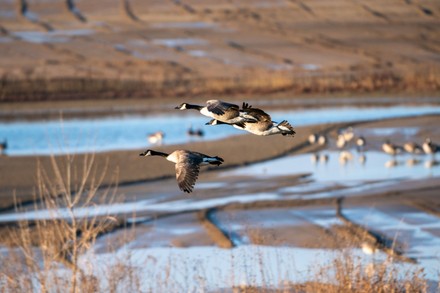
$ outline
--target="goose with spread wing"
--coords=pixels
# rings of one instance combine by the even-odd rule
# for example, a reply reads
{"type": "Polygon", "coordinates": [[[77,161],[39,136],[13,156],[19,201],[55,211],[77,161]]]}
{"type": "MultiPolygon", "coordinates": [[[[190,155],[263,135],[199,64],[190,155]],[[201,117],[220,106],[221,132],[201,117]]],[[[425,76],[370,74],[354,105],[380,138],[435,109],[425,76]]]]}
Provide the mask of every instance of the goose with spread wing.
{"type": "Polygon", "coordinates": [[[242,109],[240,111],[242,112],[241,117],[249,120],[240,124],[232,123],[226,123],[217,119],[213,119],[207,123],[208,125],[229,124],[233,125],[236,128],[247,131],[256,135],[262,136],[266,136],[271,135],[280,134],[284,136],[294,136],[296,132],[290,124],[285,120],[284,120],[279,123],[272,121],[271,116],[262,110],[257,108],[254,108],[246,103],[243,103],[242,109]]]}
{"type": "Polygon", "coordinates": [[[176,179],[178,183],[179,188],[183,191],[187,193],[192,192],[192,190],[198,177],[200,166],[207,165],[221,165],[224,161],[223,159],[217,156],[213,157],[197,152],[185,150],[177,150],[169,154],[149,149],[142,153],[138,156],[160,156],[165,158],[169,161],[175,163],[176,179]]]}

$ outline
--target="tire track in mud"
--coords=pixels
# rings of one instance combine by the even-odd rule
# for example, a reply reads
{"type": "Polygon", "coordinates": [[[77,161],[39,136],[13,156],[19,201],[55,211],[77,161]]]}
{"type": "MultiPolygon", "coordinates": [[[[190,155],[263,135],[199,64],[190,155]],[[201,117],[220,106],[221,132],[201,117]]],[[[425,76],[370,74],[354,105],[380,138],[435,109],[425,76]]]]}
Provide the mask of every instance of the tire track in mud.
{"type": "Polygon", "coordinates": [[[388,23],[391,23],[391,21],[389,17],[385,14],[374,9],[365,4],[360,4],[362,8],[373,16],[377,18],[381,19],[388,23]]]}
{"type": "Polygon", "coordinates": [[[77,7],[74,0],[65,0],[66,7],[69,13],[71,13],[75,18],[84,23],[87,22],[87,19],[83,14],[77,7]]]}
{"type": "Polygon", "coordinates": [[[38,25],[47,31],[53,31],[54,29],[50,24],[39,19],[40,18],[36,15],[38,14],[32,13],[29,9],[29,4],[27,0],[18,0],[16,6],[17,4],[17,12],[19,16],[34,24],[38,25]]]}
{"type": "Polygon", "coordinates": [[[129,0],[120,0],[121,9],[124,15],[129,19],[135,22],[137,22],[141,21],[136,15],[133,10],[131,4],[129,0]]]}

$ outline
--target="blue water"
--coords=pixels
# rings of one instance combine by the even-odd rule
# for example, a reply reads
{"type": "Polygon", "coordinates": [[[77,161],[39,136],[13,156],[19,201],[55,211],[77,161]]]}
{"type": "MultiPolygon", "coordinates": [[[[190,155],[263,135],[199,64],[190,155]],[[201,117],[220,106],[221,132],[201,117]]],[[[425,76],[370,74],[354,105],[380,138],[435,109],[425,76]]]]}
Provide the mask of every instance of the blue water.
{"type": "MultiPolygon", "coordinates": [[[[7,155],[43,155],[69,153],[97,152],[114,150],[147,148],[151,146],[147,139],[147,135],[159,131],[165,132],[164,144],[186,143],[192,140],[212,140],[247,133],[226,125],[210,126],[204,125],[210,119],[194,111],[181,112],[176,110],[175,114],[140,116],[126,116],[91,119],[73,119],[69,120],[4,122],[0,123],[0,142],[6,140],[8,144],[7,155]],[[186,133],[192,124],[193,129],[202,129],[205,133],[204,138],[197,138],[189,137],[186,133]]],[[[362,120],[374,120],[386,118],[430,114],[440,114],[440,106],[421,106],[417,107],[398,106],[392,107],[358,108],[353,107],[341,108],[327,108],[270,112],[274,121],[288,120],[294,126],[302,126],[322,123],[343,122],[362,120]]]]}

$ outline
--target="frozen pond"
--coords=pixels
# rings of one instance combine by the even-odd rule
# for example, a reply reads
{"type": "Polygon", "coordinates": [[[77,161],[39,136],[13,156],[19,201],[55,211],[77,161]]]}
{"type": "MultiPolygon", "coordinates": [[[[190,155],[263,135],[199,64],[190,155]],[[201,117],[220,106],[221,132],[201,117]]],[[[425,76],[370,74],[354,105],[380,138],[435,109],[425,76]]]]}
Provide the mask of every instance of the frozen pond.
{"type": "MultiPolygon", "coordinates": [[[[195,112],[181,112],[176,110],[176,113],[169,114],[142,116],[126,116],[91,119],[78,119],[47,121],[26,121],[4,122],[0,123],[0,141],[6,140],[8,144],[7,155],[43,155],[69,153],[97,152],[126,149],[138,149],[151,146],[146,137],[153,132],[161,131],[165,132],[164,144],[171,144],[186,143],[197,138],[187,136],[187,130],[191,127],[203,130],[205,140],[221,139],[233,135],[238,135],[246,133],[229,126],[206,126],[205,123],[210,119],[195,112]]],[[[387,118],[440,113],[440,106],[396,106],[388,107],[358,108],[354,107],[338,108],[327,108],[285,111],[274,111],[270,113],[274,121],[288,120],[294,126],[303,126],[323,123],[342,122],[361,120],[374,120],[387,118]]]]}

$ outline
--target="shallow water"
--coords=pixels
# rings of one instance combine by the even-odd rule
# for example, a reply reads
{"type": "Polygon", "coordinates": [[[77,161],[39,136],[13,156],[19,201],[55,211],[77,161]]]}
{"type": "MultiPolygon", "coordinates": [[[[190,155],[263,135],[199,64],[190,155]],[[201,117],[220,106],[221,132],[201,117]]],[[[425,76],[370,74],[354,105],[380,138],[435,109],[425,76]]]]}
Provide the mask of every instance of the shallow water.
{"type": "Polygon", "coordinates": [[[91,35],[95,33],[95,31],[90,29],[79,29],[75,30],[56,30],[47,32],[39,31],[24,31],[14,32],[13,35],[25,41],[33,43],[64,43],[69,41],[71,37],[80,36],[84,36],[91,35]]]}
{"type": "MultiPolygon", "coordinates": [[[[348,160],[341,160],[340,152],[334,151],[325,151],[321,153],[327,156],[327,162],[315,162],[314,158],[314,154],[305,154],[280,158],[266,162],[259,163],[225,172],[223,176],[250,175],[257,177],[284,176],[290,174],[296,174],[311,173],[314,180],[321,183],[331,182],[346,186],[357,186],[364,181],[388,181],[404,179],[416,179],[440,176],[440,169],[438,163],[430,156],[418,156],[418,164],[408,165],[407,161],[414,158],[408,155],[398,156],[394,159],[390,156],[381,152],[373,151],[369,151],[362,154],[352,152],[352,159],[348,160]],[[365,158],[363,164],[359,159],[363,155],[365,158]],[[431,163],[432,167],[426,168],[431,163]]],[[[294,192],[299,191],[305,187],[295,186],[290,191],[294,192]]],[[[314,189],[311,187],[307,187],[306,191],[309,189],[314,189]]],[[[286,187],[283,191],[289,191],[286,187]]],[[[317,188],[321,187],[319,184],[317,188]]]]}
{"type": "MultiPolygon", "coordinates": [[[[0,141],[7,140],[8,144],[7,155],[42,155],[70,153],[96,152],[125,149],[138,149],[147,147],[151,145],[147,140],[147,135],[160,130],[165,133],[164,144],[172,144],[185,143],[199,138],[189,137],[186,133],[190,126],[197,129],[202,129],[205,133],[204,140],[212,140],[247,133],[225,125],[211,126],[204,125],[210,119],[195,112],[189,112],[183,113],[176,110],[175,114],[140,116],[123,116],[92,119],[71,119],[60,121],[56,120],[46,121],[24,121],[0,122],[0,141]]],[[[275,111],[271,112],[272,119],[276,121],[287,120],[294,126],[301,126],[324,123],[356,121],[357,120],[372,120],[395,117],[400,117],[427,114],[440,114],[440,106],[424,106],[414,107],[398,106],[391,107],[358,108],[352,107],[315,109],[284,111],[275,111]]]]}

